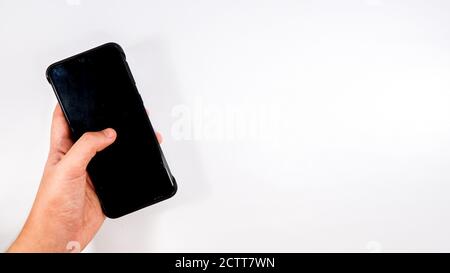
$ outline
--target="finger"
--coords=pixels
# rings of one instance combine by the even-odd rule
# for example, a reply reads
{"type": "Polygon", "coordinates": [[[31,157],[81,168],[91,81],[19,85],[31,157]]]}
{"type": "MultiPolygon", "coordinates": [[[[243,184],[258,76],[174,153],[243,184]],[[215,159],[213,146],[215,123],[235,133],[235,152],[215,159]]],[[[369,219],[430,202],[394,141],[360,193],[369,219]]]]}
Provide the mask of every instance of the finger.
{"type": "Polygon", "coordinates": [[[73,143],[71,139],[69,126],[64,115],[62,110],[59,104],[57,104],[54,110],[53,115],[51,128],[50,141],[50,145],[49,160],[55,163],[59,161],[67,152],[69,150],[73,143]]]}
{"type": "Polygon", "coordinates": [[[161,133],[159,132],[154,133],[156,134],[156,138],[157,138],[159,144],[161,144],[163,142],[163,138],[161,133]]]}
{"type": "Polygon", "coordinates": [[[59,104],[57,104],[54,110],[53,115],[51,130],[51,144],[58,146],[58,145],[61,140],[70,139],[70,129],[62,110],[59,104]]]}
{"type": "Polygon", "coordinates": [[[81,174],[85,171],[88,164],[97,152],[101,151],[114,142],[117,136],[116,132],[112,128],[108,128],[98,132],[90,132],[83,134],[79,140],[74,144],[61,161],[62,166],[68,169],[73,173],[77,173],[81,174]]]}

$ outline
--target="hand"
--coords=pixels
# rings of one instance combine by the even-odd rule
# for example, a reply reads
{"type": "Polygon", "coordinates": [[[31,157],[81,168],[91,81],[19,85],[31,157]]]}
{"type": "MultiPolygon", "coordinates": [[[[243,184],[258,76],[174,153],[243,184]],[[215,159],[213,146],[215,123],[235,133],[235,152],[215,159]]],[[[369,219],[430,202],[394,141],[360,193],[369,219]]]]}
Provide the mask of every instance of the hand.
{"type": "MultiPolygon", "coordinates": [[[[95,154],[112,144],[116,138],[116,133],[111,127],[98,132],[86,132],[75,144],[70,139],[70,129],[61,109],[58,104],[54,111],[51,132],[50,151],[38,192],[29,216],[21,232],[18,237],[8,250],[8,252],[68,252],[74,249],[81,251],[92,239],[103,223],[105,218],[91,181],[86,171],[86,167],[95,154]]],[[[157,133],[158,141],[161,142],[161,136],[157,133]]]]}

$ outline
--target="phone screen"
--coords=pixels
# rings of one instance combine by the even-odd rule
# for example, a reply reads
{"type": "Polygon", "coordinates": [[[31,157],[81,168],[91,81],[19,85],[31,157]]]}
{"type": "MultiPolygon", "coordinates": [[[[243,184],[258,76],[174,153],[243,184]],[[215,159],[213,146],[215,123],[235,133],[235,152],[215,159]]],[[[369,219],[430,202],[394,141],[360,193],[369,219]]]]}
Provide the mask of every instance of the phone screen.
{"type": "Polygon", "coordinates": [[[125,58],[123,51],[119,45],[113,43],[109,43],[74,56],[51,65],[47,71],[47,77],[55,92],[71,129],[74,142],[84,133],[91,131],[98,131],[109,127],[115,129],[117,133],[117,139],[113,144],[97,154],[88,165],[88,171],[106,216],[115,218],[168,198],[176,192],[176,183],[166,163],[153,129],[125,58]]]}

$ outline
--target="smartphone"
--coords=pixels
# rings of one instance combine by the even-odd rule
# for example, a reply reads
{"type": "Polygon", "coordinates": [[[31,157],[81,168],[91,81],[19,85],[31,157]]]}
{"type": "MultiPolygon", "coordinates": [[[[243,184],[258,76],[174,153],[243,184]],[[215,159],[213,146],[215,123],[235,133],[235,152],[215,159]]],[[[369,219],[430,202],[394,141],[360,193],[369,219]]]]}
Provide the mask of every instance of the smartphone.
{"type": "Polygon", "coordinates": [[[114,128],[117,133],[117,138],[114,143],[102,151],[97,153],[88,165],[87,170],[99,199],[104,213],[108,218],[117,218],[174,196],[177,190],[177,185],[163,154],[130,70],[123,50],[117,43],[107,43],[50,65],[46,72],[46,76],[54,91],[71,130],[73,140],[76,141],[86,132],[102,130],[106,128],[114,128]]]}

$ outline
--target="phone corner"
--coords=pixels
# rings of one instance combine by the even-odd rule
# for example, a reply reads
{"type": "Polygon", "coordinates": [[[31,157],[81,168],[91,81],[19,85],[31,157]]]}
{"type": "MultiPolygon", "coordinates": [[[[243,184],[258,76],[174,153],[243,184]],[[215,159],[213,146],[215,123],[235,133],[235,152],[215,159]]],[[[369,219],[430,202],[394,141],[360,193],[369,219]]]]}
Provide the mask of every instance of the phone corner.
{"type": "Polygon", "coordinates": [[[106,218],[111,219],[117,219],[127,214],[113,213],[112,212],[105,210],[103,207],[102,211],[103,209],[103,214],[104,214],[106,218]]]}
{"type": "Polygon", "coordinates": [[[172,175],[171,174],[172,186],[173,184],[172,190],[169,195],[169,198],[174,196],[178,191],[178,184],[174,176],[172,175]]]}
{"type": "Polygon", "coordinates": [[[125,52],[124,51],[121,45],[116,42],[110,41],[112,42],[109,42],[102,45],[105,47],[110,47],[114,48],[119,51],[124,58],[126,58],[125,52]]]}
{"type": "Polygon", "coordinates": [[[48,82],[48,83],[52,84],[51,75],[52,72],[56,64],[57,63],[54,63],[50,65],[46,68],[45,72],[45,76],[48,82]]]}

